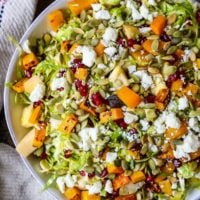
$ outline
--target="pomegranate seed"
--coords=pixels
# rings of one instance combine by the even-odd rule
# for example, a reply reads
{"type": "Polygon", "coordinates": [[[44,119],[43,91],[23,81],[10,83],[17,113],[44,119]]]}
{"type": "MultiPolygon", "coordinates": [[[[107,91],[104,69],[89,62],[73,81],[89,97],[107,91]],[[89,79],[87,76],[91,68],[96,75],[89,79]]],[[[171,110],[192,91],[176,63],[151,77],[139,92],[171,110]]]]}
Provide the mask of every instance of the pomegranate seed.
{"type": "Polygon", "coordinates": [[[167,82],[167,86],[170,87],[172,83],[173,82],[177,80],[178,79],[184,79],[185,78],[185,74],[184,71],[180,70],[178,70],[173,74],[171,74],[168,78],[167,82]]]}
{"type": "Polygon", "coordinates": [[[83,170],[81,170],[80,173],[81,176],[86,176],[86,172],[83,170]]]}
{"type": "Polygon", "coordinates": [[[173,65],[179,60],[177,59],[179,59],[177,55],[175,54],[170,55],[173,57],[169,60],[169,63],[173,65]]]}
{"type": "Polygon", "coordinates": [[[59,78],[64,77],[64,76],[66,72],[65,70],[61,70],[60,72],[59,70],[58,76],[59,78]]]}
{"type": "Polygon", "coordinates": [[[85,66],[82,62],[82,60],[77,58],[73,60],[71,68],[72,72],[75,73],[77,68],[84,68],[85,66]]]}
{"type": "Polygon", "coordinates": [[[182,164],[181,160],[179,159],[173,159],[173,163],[176,168],[179,168],[182,164]]]}
{"type": "Polygon", "coordinates": [[[144,102],[147,103],[154,103],[155,102],[155,98],[156,98],[154,95],[150,94],[146,97],[145,96],[144,102]]]}
{"type": "Polygon", "coordinates": [[[118,119],[120,120],[116,120],[117,125],[124,129],[126,129],[128,125],[125,123],[123,119],[118,119]]]}
{"type": "Polygon", "coordinates": [[[106,168],[104,169],[103,169],[100,175],[101,178],[103,178],[108,175],[108,172],[106,168]]]}
{"type": "Polygon", "coordinates": [[[118,45],[121,45],[122,47],[126,47],[126,40],[122,38],[118,38],[117,41],[118,45]]]}
{"type": "Polygon", "coordinates": [[[40,157],[42,160],[43,160],[47,158],[47,155],[45,151],[44,150],[40,157]]]}
{"type": "Polygon", "coordinates": [[[140,143],[136,143],[132,146],[131,150],[133,151],[137,151],[141,150],[142,146],[142,144],[140,143]]]}
{"type": "Polygon", "coordinates": [[[147,37],[145,37],[141,35],[140,35],[138,39],[137,38],[137,43],[140,45],[145,42],[146,38],[147,37]]]}
{"type": "Polygon", "coordinates": [[[134,128],[130,130],[129,133],[131,135],[133,135],[138,134],[138,133],[137,129],[134,128]]]}
{"type": "Polygon", "coordinates": [[[64,87],[61,87],[56,89],[59,91],[63,91],[64,89],[64,87]]]}
{"type": "Polygon", "coordinates": [[[128,39],[127,42],[127,46],[129,47],[133,47],[134,44],[136,44],[136,41],[132,39],[128,39]]]}
{"type": "Polygon", "coordinates": [[[99,92],[92,94],[92,98],[91,96],[92,100],[93,104],[94,102],[94,105],[99,106],[103,104],[104,102],[104,100],[99,92]]]}
{"type": "Polygon", "coordinates": [[[113,191],[111,195],[112,198],[118,197],[119,195],[119,191],[113,191]]]}
{"type": "Polygon", "coordinates": [[[72,150],[68,149],[69,150],[65,150],[64,154],[65,158],[70,158],[72,154],[72,150]]]}
{"type": "Polygon", "coordinates": [[[33,73],[32,68],[31,68],[25,71],[25,73],[26,77],[31,78],[33,73]]]}
{"type": "Polygon", "coordinates": [[[42,105],[44,103],[40,100],[38,101],[33,103],[33,107],[36,108],[38,106],[42,105]]]}
{"type": "Polygon", "coordinates": [[[93,178],[95,176],[95,172],[91,172],[93,173],[88,173],[88,177],[91,178],[93,178]]]}
{"type": "Polygon", "coordinates": [[[148,176],[146,179],[146,183],[151,184],[155,183],[154,182],[154,177],[152,176],[148,176]]]}
{"type": "Polygon", "coordinates": [[[200,22],[200,9],[198,9],[196,13],[196,19],[199,24],[200,22]]]}
{"type": "Polygon", "coordinates": [[[167,42],[171,41],[171,38],[167,35],[166,31],[165,33],[164,31],[160,37],[161,40],[165,42],[167,42]]]}
{"type": "Polygon", "coordinates": [[[80,92],[81,96],[85,96],[83,97],[87,96],[88,91],[88,87],[87,84],[83,84],[82,81],[78,80],[76,80],[75,83],[76,89],[80,92]]]}

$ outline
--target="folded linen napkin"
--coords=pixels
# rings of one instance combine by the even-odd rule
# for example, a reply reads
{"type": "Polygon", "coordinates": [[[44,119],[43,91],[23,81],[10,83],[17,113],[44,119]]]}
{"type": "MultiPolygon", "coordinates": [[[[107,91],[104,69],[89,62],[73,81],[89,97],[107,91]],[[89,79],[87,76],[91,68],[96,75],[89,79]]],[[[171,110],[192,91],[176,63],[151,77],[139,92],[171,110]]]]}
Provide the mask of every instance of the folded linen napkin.
{"type": "Polygon", "coordinates": [[[31,23],[34,15],[37,2],[37,0],[0,0],[0,109],[1,111],[3,100],[2,95],[4,84],[5,75],[12,55],[15,49],[15,46],[8,40],[8,36],[15,38],[18,42],[28,27],[31,23]]]}

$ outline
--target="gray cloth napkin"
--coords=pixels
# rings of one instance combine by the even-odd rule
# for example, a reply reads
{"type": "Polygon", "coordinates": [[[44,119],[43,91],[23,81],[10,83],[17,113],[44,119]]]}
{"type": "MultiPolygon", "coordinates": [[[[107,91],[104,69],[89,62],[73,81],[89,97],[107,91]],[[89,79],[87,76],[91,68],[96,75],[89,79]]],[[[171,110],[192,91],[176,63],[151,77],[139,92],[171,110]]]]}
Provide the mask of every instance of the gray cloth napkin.
{"type": "Polygon", "coordinates": [[[31,175],[25,166],[19,155],[16,153],[15,149],[14,149],[7,145],[2,143],[0,143],[0,199],[3,200],[55,200],[50,194],[46,192],[42,192],[42,188],[31,175]]]}
{"type": "Polygon", "coordinates": [[[8,36],[10,36],[19,41],[20,39],[31,23],[33,18],[37,2],[37,0],[0,0],[0,109],[1,111],[3,100],[3,95],[2,95],[4,84],[5,75],[9,64],[9,62],[15,49],[15,46],[8,40],[8,36]]]}

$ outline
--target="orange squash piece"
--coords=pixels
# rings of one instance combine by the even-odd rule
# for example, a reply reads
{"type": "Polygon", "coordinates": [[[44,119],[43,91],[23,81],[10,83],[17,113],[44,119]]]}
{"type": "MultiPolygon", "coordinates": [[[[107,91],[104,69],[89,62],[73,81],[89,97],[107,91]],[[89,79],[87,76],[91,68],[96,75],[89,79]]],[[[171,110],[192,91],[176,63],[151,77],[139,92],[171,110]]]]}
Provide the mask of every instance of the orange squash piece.
{"type": "Polygon", "coordinates": [[[136,200],[136,198],[135,194],[129,194],[131,195],[126,195],[120,196],[115,198],[115,200],[136,200]]]}
{"type": "Polygon", "coordinates": [[[108,164],[107,166],[107,170],[109,174],[122,174],[124,171],[122,167],[115,166],[114,164],[108,164]]]}
{"type": "Polygon", "coordinates": [[[135,51],[130,53],[133,58],[135,59],[136,63],[140,66],[147,66],[150,62],[151,60],[148,56],[147,58],[148,53],[147,52],[143,50],[138,50],[140,51],[135,51]]]}
{"type": "Polygon", "coordinates": [[[189,154],[191,159],[193,160],[199,158],[200,156],[200,149],[197,151],[189,154]]]}
{"type": "Polygon", "coordinates": [[[78,47],[78,43],[74,43],[69,50],[68,53],[72,54],[74,50],[78,47]]]}
{"type": "Polygon", "coordinates": [[[27,78],[24,78],[20,80],[12,86],[12,88],[15,92],[19,93],[23,93],[24,91],[24,83],[26,82],[27,78]]]}
{"type": "Polygon", "coordinates": [[[125,174],[122,174],[118,176],[113,180],[113,185],[114,191],[118,190],[118,189],[127,184],[131,182],[130,178],[129,177],[124,175],[125,174]]]}
{"type": "Polygon", "coordinates": [[[172,81],[171,90],[173,92],[180,92],[183,88],[183,81],[180,79],[177,80],[173,82],[172,81]]]}
{"type": "Polygon", "coordinates": [[[138,151],[133,151],[129,150],[129,154],[136,160],[140,160],[140,155],[138,151]]]}
{"type": "Polygon", "coordinates": [[[187,133],[187,124],[184,122],[183,122],[180,127],[179,129],[172,128],[168,128],[165,133],[165,136],[170,139],[172,140],[177,139],[181,137],[185,134],[187,133]]]}
{"type": "Polygon", "coordinates": [[[166,179],[167,175],[165,174],[160,174],[156,176],[155,181],[157,183],[158,183],[166,179]]]}
{"type": "Polygon", "coordinates": [[[76,78],[80,80],[86,80],[89,73],[87,68],[78,68],[75,73],[75,78],[76,78]]]}
{"type": "Polygon", "coordinates": [[[163,32],[166,25],[167,20],[165,16],[159,15],[156,17],[155,17],[150,26],[153,32],[157,35],[161,35],[163,32]]]}
{"type": "Polygon", "coordinates": [[[161,159],[165,159],[163,160],[168,159],[174,159],[174,155],[173,150],[170,146],[167,151],[159,155],[160,160],[161,159]]]}
{"type": "Polygon", "coordinates": [[[79,107],[81,107],[79,108],[93,115],[93,116],[97,116],[96,115],[95,111],[91,108],[85,105],[86,101],[86,100],[82,102],[79,107]]]}
{"type": "Polygon", "coordinates": [[[146,178],[145,174],[141,171],[137,171],[133,172],[133,173],[130,178],[131,178],[131,179],[133,183],[137,183],[145,180],[146,178]]]}
{"type": "Polygon", "coordinates": [[[153,50],[152,47],[153,40],[146,40],[142,43],[142,47],[149,53],[150,53],[155,56],[158,55],[158,52],[153,50]]]}
{"type": "Polygon", "coordinates": [[[103,42],[99,42],[95,48],[95,53],[96,51],[97,56],[102,56],[104,53],[105,46],[101,43],[103,42]]]}
{"type": "Polygon", "coordinates": [[[172,191],[171,184],[169,180],[165,180],[163,181],[162,181],[158,183],[162,192],[170,196],[172,195],[172,191]]]}
{"type": "Polygon", "coordinates": [[[61,53],[67,52],[68,50],[68,48],[69,42],[65,40],[66,41],[62,41],[61,44],[61,48],[60,49],[61,53]]]}
{"type": "Polygon", "coordinates": [[[155,105],[156,109],[157,109],[161,111],[163,111],[165,109],[166,105],[165,104],[161,102],[155,101],[155,105]]]}
{"type": "Polygon", "coordinates": [[[39,63],[38,59],[34,53],[29,53],[31,54],[26,54],[22,59],[22,64],[24,69],[27,70],[35,66],[39,63]]]}
{"type": "Polygon", "coordinates": [[[93,194],[95,195],[90,195],[88,191],[82,191],[81,194],[81,200],[101,200],[101,198],[99,195],[93,194]]]}
{"type": "Polygon", "coordinates": [[[69,1],[67,4],[67,6],[74,15],[78,15],[80,14],[82,10],[86,10],[90,8],[92,6],[90,5],[97,2],[97,0],[86,0],[88,1],[82,0],[71,0],[73,1],[69,1]]]}
{"type": "Polygon", "coordinates": [[[75,127],[78,122],[78,120],[76,116],[72,114],[67,115],[66,117],[60,125],[58,129],[59,130],[62,132],[63,132],[67,134],[71,133],[72,129],[75,127]]]}
{"type": "Polygon", "coordinates": [[[106,123],[111,120],[115,121],[114,120],[122,119],[124,116],[122,111],[121,108],[113,108],[109,111],[106,111],[102,113],[100,113],[100,122],[102,123],[106,123]]]}
{"type": "Polygon", "coordinates": [[[183,54],[184,56],[184,51],[182,49],[177,49],[175,52],[175,54],[178,58],[182,58],[183,54]]]}
{"type": "Polygon", "coordinates": [[[74,187],[72,188],[67,188],[64,193],[64,196],[69,200],[81,200],[81,192],[78,188],[74,187]]]}
{"type": "Polygon", "coordinates": [[[29,119],[29,121],[31,124],[35,124],[40,116],[41,114],[41,106],[38,106],[34,108],[32,113],[29,119]]]}
{"type": "Polygon", "coordinates": [[[129,88],[125,86],[124,86],[118,90],[117,93],[118,98],[127,106],[130,108],[134,108],[138,106],[140,104],[141,100],[140,96],[139,95],[129,88]]]}
{"type": "Polygon", "coordinates": [[[199,70],[200,68],[200,58],[197,58],[196,60],[196,64],[199,70]]]}
{"type": "Polygon", "coordinates": [[[169,89],[165,88],[166,89],[161,89],[158,93],[156,97],[156,101],[161,102],[161,103],[164,102],[167,97],[169,93],[169,89]]]}
{"type": "Polygon", "coordinates": [[[167,174],[172,174],[174,172],[175,168],[174,164],[171,162],[167,162],[161,169],[161,171],[167,174]]]}
{"type": "Polygon", "coordinates": [[[60,10],[55,10],[48,14],[48,20],[53,31],[57,32],[58,30],[64,22],[65,21],[64,19],[64,15],[62,11],[60,10]]]}
{"type": "Polygon", "coordinates": [[[46,132],[46,126],[44,125],[39,125],[39,128],[35,130],[35,137],[33,142],[33,146],[37,148],[40,148],[43,144],[45,140],[46,132]]]}
{"type": "Polygon", "coordinates": [[[192,94],[192,96],[197,94],[199,89],[200,88],[196,85],[191,83],[188,83],[186,87],[183,92],[184,92],[185,95],[187,95],[191,96],[192,94]]]}

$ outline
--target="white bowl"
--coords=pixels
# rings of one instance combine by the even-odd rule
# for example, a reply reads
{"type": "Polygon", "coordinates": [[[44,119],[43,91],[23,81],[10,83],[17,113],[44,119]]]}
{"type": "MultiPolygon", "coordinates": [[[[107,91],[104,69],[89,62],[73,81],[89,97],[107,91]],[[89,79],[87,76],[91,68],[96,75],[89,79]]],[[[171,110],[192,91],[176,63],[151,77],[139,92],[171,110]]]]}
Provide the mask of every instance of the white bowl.
{"type": "MultiPolygon", "coordinates": [[[[23,128],[20,123],[22,111],[22,106],[14,104],[14,92],[5,86],[4,93],[4,105],[5,115],[7,123],[10,133],[15,145],[20,141],[27,132],[27,129],[23,128]]],[[[29,38],[32,37],[39,37],[46,33],[50,28],[47,21],[47,14],[53,10],[60,8],[64,8],[69,0],[57,0],[49,6],[38,16],[25,33],[20,42],[20,45],[29,38]]],[[[47,176],[38,172],[39,168],[39,164],[34,156],[30,156],[26,158],[21,157],[26,166],[31,173],[43,187],[48,178],[47,176]]],[[[9,65],[6,77],[6,83],[12,81],[10,80],[15,80],[15,67],[18,60],[18,50],[15,50],[14,54],[9,65]]],[[[200,190],[195,190],[189,194],[186,200],[200,200],[200,190]]],[[[56,199],[60,200],[64,199],[63,195],[57,190],[53,188],[46,190],[51,193],[56,199]]]]}
{"type": "MultiPolygon", "coordinates": [[[[5,115],[8,127],[9,130],[13,141],[15,145],[20,141],[27,132],[27,129],[26,129],[21,126],[21,122],[22,106],[20,105],[16,105],[14,101],[14,93],[13,91],[6,87],[5,86],[4,93],[4,105],[5,115]]],[[[69,0],[57,0],[46,8],[34,21],[25,33],[22,38],[20,42],[20,44],[21,44],[29,38],[32,37],[39,37],[41,36],[49,30],[50,30],[47,19],[47,14],[53,10],[66,7],[67,1],[69,0]]],[[[26,158],[21,157],[26,166],[39,183],[43,186],[48,178],[47,176],[38,172],[39,167],[39,163],[34,156],[30,156],[26,158]]],[[[16,49],[9,65],[7,73],[5,83],[12,81],[10,80],[15,80],[15,67],[18,60],[19,51],[16,49]]],[[[64,199],[63,195],[57,190],[55,189],[48,189],[47,191],[51,193],[55,198],[59,200],[64,199]]]]}

